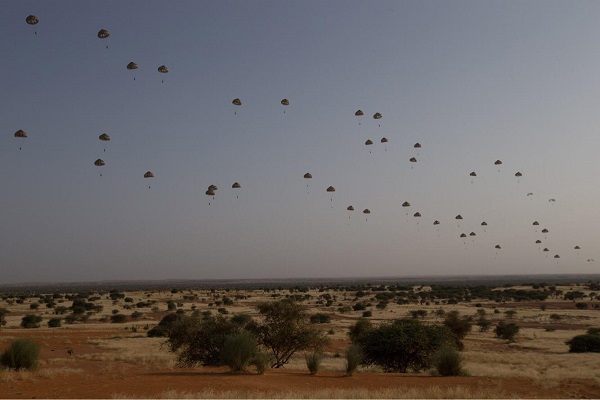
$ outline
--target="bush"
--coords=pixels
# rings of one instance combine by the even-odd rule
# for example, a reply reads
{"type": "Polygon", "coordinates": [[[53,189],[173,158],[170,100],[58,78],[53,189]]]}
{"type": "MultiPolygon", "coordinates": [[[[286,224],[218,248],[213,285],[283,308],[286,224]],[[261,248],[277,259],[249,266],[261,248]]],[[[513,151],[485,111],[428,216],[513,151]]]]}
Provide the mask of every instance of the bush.
{"type": "Polygon", "coordinates": [[[23,369],[32,370],[36,368],[40,349],[40,345],[29,339],[17,339],[11,343],[10,347],[3,352],[0,356],[0,364],[1,364],[10,369],[19,370],[23,369]]]}
{"type": "Polygon", "coordinates": [[[365,358],[362,364],[372,364],[381,366],[385,371],[406,373],[410,369],[416,372],[430,367],[435,353],[442,347],[455,347],[455,340],[453,335],[446,326],[434,325],[426,325],[417,320],[411,319],[402,319],[373,328],[365,332],[356,339],[356,343],[360,345],[364,353],[365,358]]]}
{"type": "Polygon", "coordinates": [[[505,323],[504,321],[500,321],[495,330],[496,337],[506,340],[510,343],[515,341],[515,338],[519,331],[519,326],[513,323],[505,323]]]}
{"type": "Polygon", "coordinates": [[[362,316],[364,318],[368,318],[372,317],[372,311],[363,311],[362,316]]]}
{"type": "Polygon", "coordinates": [[[61,318],[51,318],[48,322],[48,327],[53,328],[62,326],[61,325],[61,318]]]}
{"type": "Polygon", "coordinates": [[[322,313],[318,313],[310,316],[309,321],[310,319],[310,323],[315,324],[320,324],[329,323],[331,322],[331,318],[328,314],[322,313]]]}
{"type": "Polygon", "coordinates": [[[575,305],[577,309],[586,309],[588,308],[588,304],[583,302],[577,302],[575,305]]]}
{"type": "Polygon", "coordinates": [[[261,352],[257,352],[251,361],[251,364],[255,366],[258,374],[262,375],[266,371],[267,365],[268,367],[269,358],[267,354],[261,352]]]}
{"type": "Polygon", "coordinates": [[[600,335],[592,334],[586,334],[580,335],[574,337],[565,343],[570,346],[569,352],[574,353],[582,353],[589,352],[600,353],[600,335]]]}
{"type": "Polygon", "coordinates": [[[352,376],[358,367],[364,360],[364,355],[362,350],[359,345],[351,345],[346,351],[345,355],[346,357],[346,370],[347,376],[352,376]]]}
{"type": "Polygon", "coordinates": [[[487,332],[489,329],[492,323],[491,321],[483,317],[482,317],[475,323],[478,325],[480,332],[487,332]]]}
{"type": "Polygon", "coordinates": [[[245,370],[257,353],[257,344],[255,339],[248,331],[241,331],[243,332],[228,336],[225,340],[220,354],[222,363],[228,366],[232,372],[241,372],[245,370]]]}
{"type": "Polygon", "coordinates": [[[127,317],[123,314],[114,314],[116,315],[112,315],[110,319],[111,319],[111,323],[122,323],[126,322],[127,317]]]}
{"type": "Polygon", "coordinates": [[[348,334],[352,342],[355,343],[358,338],[366,332],[372,329],[372,324],[370,321],[360,317],[354,325],[350,326],[348,334]]]}
{"type": "Polygon", "coordinates": [[[434,373],[439,376],[461,376],[466,375],[466,371],[463,368],[463,359],[460,353],[454,349],[444,347],[437,352],[433,361],[434,373]]]}
{"type": "Polygon", "coordinates": [[[455,310],[448,313],[444,321],[444,325],[452,332],[455,338],[458,349],[462,350],[464,346],[462,342],[466,335],[471,331],[472,327],[472,318],[469,316],[459,317],[459,312],[455,310]]]}
{"type": "Polygon", "coordinates": [[[307,367],[310,372],[311,375],[315,375],[318,373],[322,359],[322,355],[321,354],[317,352],[312,352],[314,353],[309,353],[305,354],[305,359],[307,367]]]}
{"type": "Polygon", "coordinates": [[[22,318],[21,325],[21,327],[26,328],[39,328],[40,326],[40,322],[42,321],[42,317],[37,315],[27,315],[22,318]]]}
{"type": "Polygon", "coordinates": [[[594,327],[587,329],[587,334],[594,335],[600,335],[600,328],[594,327]]]}

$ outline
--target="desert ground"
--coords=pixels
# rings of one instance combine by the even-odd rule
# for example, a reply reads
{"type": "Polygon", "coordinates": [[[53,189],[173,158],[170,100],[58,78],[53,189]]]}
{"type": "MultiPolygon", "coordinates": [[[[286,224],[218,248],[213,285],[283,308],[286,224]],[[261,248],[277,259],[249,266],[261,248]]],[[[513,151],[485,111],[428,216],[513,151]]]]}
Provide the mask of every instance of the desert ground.
{"type": "MultiPolygon", "coordinates": [[[[556,286],[563,295],[552,296],[543,301],[492,301],[474,298],[453,305],[445,301],[415,301],[402,304],[391,302],[383,309],[377,308],[376,291],[363,288],[360,298],[354,288],[314,287],[304,290],[280,288],[267,290],[203,289],[120,291],[122,296],[112,300],[108,291],[89,292],[89,299],[99,307],[82,321],[71,323],[62,322],[60,327],[48,328],[49,318],[65,317],[69,314],[56,315],[57,306],[71,307],[72,301],[56,294],[51,308],[41,301],[39,293],[27,296],[5,293],[0,296],[0,307],[8,310],[5,326],[0,329],[0,352],[16,338],[31,338],[41,345],[40,361],[36,371],[18,371],[0,370],[0,397],[5,398],[596,398],[600,397],[600,356],[596,353],[569,353],[566,341],[592,327],[600,327],[600,302],[585,283],[556,286]],[[331,316],[331,322],[317,325],[332,339],[318,375],[309,375],[303,353],[296,354],[284,368],[268,370],[260,376],[252,369],[240,374],[229,373],[226,367],[203,367],[180,368],[176,364],[176,356],[164,345],[165,339],[147,337],[146,333],[169,313],[168,304],[170,300],[187,315],[194,310],[231,315],[246,314],[260,318],[255,304],[296,295],[311,313],[325,313],[331,316]],[[348,329],[366,310],[347,310],[359,301],[366,302],[373,324],[410,316],[411,311],[426,310],[425,322],[442,322],[441,311],[458,310],[461,315],[475,315],[482,309],[493,324],[488,332],[480,332],[476,324],[466,337],[463,355],[468,376],[439,377],[427,372],[405,374],[384,372],[374,367],[362,367],[351,377],[345,376],[344,351],[350,344],[348,329]],[[515,343],[508,343],[497,338],[493,328],[499,321],[509,319],[522,327],[515,343]],[[43,317],[40,328],[26,329],[20,327],[21,319],[28,314],[37,314],[43,317]],[[564,294],[574,291],[584,292],[585,297],[576,301],[564,299],[564,294]],[[113,314],[127,315],[126,323],[110,323],[113,314]],[[329,294],[334,303],[327,307],[322,296],[329,294]],[[576,308],[576,302],[586,302],[587,308],[576,308]],[[233,300],[233,304],[223,305],[224,297],[233,300]],[[509,318],[510,310],[517,311],[509,318]]],[[[432,289],[426,286],[416,286],[411,289],[417,296],[432,289]]],[[[534,290],[531,286],[512,286],[511,289],[534,290]]]]}

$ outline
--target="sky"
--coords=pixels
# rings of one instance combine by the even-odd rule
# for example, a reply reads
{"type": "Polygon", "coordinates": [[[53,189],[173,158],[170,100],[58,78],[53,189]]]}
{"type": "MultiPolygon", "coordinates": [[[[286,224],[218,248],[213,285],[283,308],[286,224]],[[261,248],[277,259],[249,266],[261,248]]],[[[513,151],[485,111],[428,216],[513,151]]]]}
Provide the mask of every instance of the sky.
{"type": "Polygon", "coordinates": [[[600,3],[593,1],[251,1],[18,1],[2,1],[0,19],[2,72],[0,76],[0,279],[1,283],[152,279],[233,279],[587,273],[598,273],[600,141],[600,54],[598,50],[600,3]],[[35,27],[24,23],[30,13],[40,18],[35,27]],[[218,185],[215,197],[204,195],[210,184],[218,185]],[[111,32],[107,40],[96,37],[101,28],[111,32]],[[28,133],[26,140],[13,137],[20,128],[28,133]],[[132,60],[140,67],[133,72],[125,68],[132,60]],[[111,135],[108,143],[97,139],[102,132],[111,135]],[[104,168],[93,165],[98,157],[106,161],[104,168]],[[156,71],[163,64],[170,69],[167,75],[156,71]],[[231,104],[234,98],[242,99],[241,108],[231,104]],[[152,171],[156,178],[144,179],[145,171],[152,171]]]}

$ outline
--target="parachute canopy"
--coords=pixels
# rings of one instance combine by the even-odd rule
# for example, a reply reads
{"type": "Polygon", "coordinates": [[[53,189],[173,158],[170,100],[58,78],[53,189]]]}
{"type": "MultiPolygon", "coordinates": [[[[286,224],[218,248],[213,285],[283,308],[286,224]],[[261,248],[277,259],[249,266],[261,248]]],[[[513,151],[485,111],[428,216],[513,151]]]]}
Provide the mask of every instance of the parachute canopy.
{"type": "Polygon", "coordinates": [[[580,245],[579,247],[578,245],[573,248],[576,250],[580,250],[580,245]]]}
{"type": "Polygon", "coordinates": [[[535,243],[537,244],[541,244],[542,242],[542,241],[538,239],[538,241],[537,239],[535,243]]]}
{"type": "Polygon", "coordinates": [[[210,190],[208,190],[204,193],[209,196],[215,196],[215,192],[214,191],[209,189],[210,190]]]}
{"type": "Polygon", "coordinates": [[[548,229],[544,229],[543,228],[542,233],[548,233],[549,232],[548,229]]]}
{"type": "Polygon", "coordinates": [[[561,257],[557,254],[553,256],[555,257],[553,258],[557,258],[557,259],[561,257]]]}
{"type": "Polygon", "coordinates": [[[328,192],[335,192],[335,188],[333,186],[329,186],[326,190],[328,192]]]}
{"type": "Polygon", "coordinates": [[[422,147],[420,143],[415,143],[413,147],[416,148],[421,148],[422,147]]]}
{"type": "Polygon", "coordinates": [[[165,73],[165,74],[169,72],[168,67],[164,66],[166,65],[163,65],[159,66],[157,70],[161,73],[165,73]]]}
{"type": "Polygon", "coordinates": [[[241,188],[241,186],[238,182],[234,182],[232,185],[232,188],[241,188]]]}
{"type": "Polygon", "coordinates": [[[441,223],[437,220],[436,219],[433,223],[433,225],[438,225],[441,223]]]}
{"type": "Polygon", "coordinates": [[[477,176],[476,172],[472,172],[471,171],[470,176],[474,177],[477,176]]]}
{"type": "Polygon", "coordinates": [[[476,233],[474,232],[472,232],[468,235],[472,236],[476,236],[476,233]]]}
{"type": "Polygon", "coordinates": [[[304,178],[307,179],[311,179],[312,177],[313,176],[309,173],[305,173],[307,174],[304,174],[304,178]]]}
{"type": "Polygon", "coordinates": [[[144,174],[144,178],[154,178],[154,174],[150,171],[148,171],[144,174]]]}
{"type": "Polygon", "coordinates": [[[105,165],[105,161],[101,159],[97,159],[94,163],[95,166],[103,166],[105,165]]]}
{"type": "Polygon", "coordinates": [[[533,194],[534,193],[531,192],[527,193],[528,198],[529,196],[533,196],[533,194]]]}
{"type": "Polygon", "coordinates": [[[402,207],[410,207],[410,203],[408,202],[404,202],[402,205],[402,207]]]}
{"type": "Polygon", "coordinates": [[[501,246],[500,245],[496,245],[495,248],[497,249],[501,249],[501,246]]]}
{"type": "Polygon", "coordinates": [[[538,221],[534,221],[532,225],[537,226],[539,225],[539,222],[538,221]]]}
{"type": "Polygon", "coordinates": [[[501,165],[502,163],[502,161],[498,160],[496,160],[494,164],[497,165],[501,165]]]}
{"type": "Polygon", "coordinates": [[[418,212],[417,211],[414,215],[414,217],[421,217],[421,214],[418,212]]]}
{"type": "Polygon", "coordinates": [[[463,232],[460,236],[461,238],[465,238],[467,235],[464,233],[463,232]]]}
{"type": "Polygon", "coordinates": [[[110,136],[108,134],[104,133],[100,135],[99,136],[99,140],[104,141],[110,141],[110,136]]]}
{"type": "Polygon", "coordinates": [[[480,224],[483,226],[487,226],[487,221],[486,223],[485,221],[480,224]]]}
{"type": "Polygon", "coordinates": [[[365,214],[370,214],[370,210],[368,209],[364,209],[363,212],[365,214]]]}
{"type": "Polygon", "coordinates": [[[109,31],[105,30],[106,29],[101,29],[97,34],[98,38],[103,39],[108,38],[110,35],[109,31]]]}
{"type": "Polygon", "coordinates": [[[286,98],[285,98],[281,100],[281,104],[285,106],[288,106],[289,104],[289,100],[286,98]]]}
{"type": "Polygon", "coordinates": [[[517,177],[521,177],[522,175],[522,173],[520,172],[516,172],[515,175],[517,177]]]}
{"type": "Polygon", "coordinates": [[[544,248],[543,250],[544,252],[548,252],[550,250],[548,248],[544,248]]]}
{"type": "Polygon", "coordinates": [[[218,189],[218,187],[216,185],[212,184],[208,187],[208,190],[213,191],[219,190],[218,189]]]}
{"type": "Polygon", "coordinates": [[[39,20],[37,16],[33,15],[30,15],[26,17],[26,23],[30,25],[35,25],[39,23],[39,20]]]}
{"type": "Polygon", "coordinates": [[[238,98],[234,98],[236,99],[232,100],[232,104],[236,105],[237,106],[241,106],[242,104],[241,100],[238,98]]]}
{"type": "Polygon", "coordinates": [[[347,210],[350,211],[354,211],[354,207],[351,205],[347,207],[347,210]]]}
{"type": "Polygon", "coordinates": [[[389,140],[385,137],[384,136],[381,140],[381,143],[387,143],[388,141],[389,140]]]}
{"type": "Polygon", "coordinates": [[[551,202],[556,202],[556,199],[552,198],[547,201],[551,202]]]}
{"type": "Polygon", "coordinates": [[[14,137],[19,138],[26,138],[28,137],[26,132],[22,130],[19,130],[15,132],[14,137]]]}
{"type": "Polygon", "coordinates": [[[381,114],[377,112],[377,114],[376,112],[373,116],[373,118],[377,120],[382,118],[382,114],[381,114]]]}
{"type": "Polygon", "coordinates": [[[364,115],[363,111],[359,109],[359,110],[356,111],[354,115],[357,116],[362,116],[364,115]]]}
{"type": "Polygon", "coordinates": [[[365,144],[366,145],[372,145],[373,144],[372,139],[371,141],[370,139],[366,141],[365,144]]]}
{"type": "Polygon", "coordinates": [[[463,218],[461,215],[457,215],[455,218],[455,219],[460,220],[464,219],[463,218]]]}
{"type": "Polygon", "coordinates": [[[137,64],[133,62],[129,62],[127,65],[127,69],[130,70],[134,70],[138,68],[138,65],[137,64]]]}
{"type": "Polygon", "coordinates": [[[411,157],[409,161],[415,163],[417,162],[417,159],[415,157],[411,157]]]}

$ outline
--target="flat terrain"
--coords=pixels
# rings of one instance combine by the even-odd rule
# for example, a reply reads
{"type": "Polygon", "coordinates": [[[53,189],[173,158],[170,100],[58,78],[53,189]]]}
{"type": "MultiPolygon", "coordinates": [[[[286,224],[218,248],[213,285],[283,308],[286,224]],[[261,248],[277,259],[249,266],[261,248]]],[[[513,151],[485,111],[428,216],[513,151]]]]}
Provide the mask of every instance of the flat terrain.
{"type": "MultiPolygon", "coordinates": [[[[85,322],[64,323],[58,328],[47,328],[47,321],[56,315],[42,303],[36,311],[30,305],[38,302],[38,297],[29,297],[18,303],[0,300],[0,308],[8,308],[7,325],[0,332],[0,351],[16,338],[31,338],[42,345],[38,370],[31,372],[0,371],[0,398],[244,398],[271,397],[304,398],[308,397],[333,398],[600,398],[600,356],[596,354],[570,354],[564,342],[591,327],[600,327],[600,310],[594,307],[598,300],[585,299],[588,309],[576,309],[574,301],[551,298],[547,300],[499,303],[481,300],[451,304],[398,304],[391,302],[382,310],[376,308],[371,293],[357,298],[352,290],[314,289],[301,293],[285,290],[203,290],[176,291],[164,290],[122,292],[123,297],[111,301],[108,293],[96,293],[94,303],[102,306],[102,310],[91,315],[85,322]],[[326,351],[321,370],[317,376],[309,376],[302,354],[297,354],[284,369],[268,369],[264,375],[257,375],[252,368],[247,373],[233,374],[221,367],[177,368],[174,355],[163,346],[164,338],[147,338],[145,333],[167,314],[167,301],[172,300],[188,314],[193,309],[217,313],[219,308],[231,315],[245,313],[258,318],[255,306],[258,302],[302,294],[303,302],[312,314],[317,312],[331,314],[331,323],[318,325],[333,339],[326,351]],[[426,322],[442,322],[440,311],[458,310],[463,315],[474,315],[482,308],[493,323],[507,318],[506,311],[516,310],[512,320],[522,327],[516,343],[506,343],[496,338],[492,330],[481,333],[476,325],[465,341],[465,365],[470,377],[436,377],[426,372],[415,374],[384,373],[376,368],[364,368],[351,377],[346,377],[343,354],[350,343],[347,335],[348,327],[361,317],[363,311],[340,311],[341,307],[354,305],[359,301],[370,301],[373,323],[404,317],[414,310],[427,310],[426,322]],[[22,316],[33,313],[43,316],[42,327],[35,329],[19,328],[22,316]],[[129,315],[126,323],[110,323],[108,319],[114,312],[129,315]],[[325,294],[335,296],[334,305],[327,307],[318,300],[325,294]],[[130,316],[135,310],[143,315],[133,321],[130,316]],[[233,304],[223,305],[224,296],[233,299],[233,304]],[[152,302],[149,306],[135,307],[141,302],[152,302]]],[[[590,295],[583,287],[558,287],[564,292],[578,290],[590,295]]],[[[57,299],[56,305],[70,306],[73,301],[57,299]]],[[[428,287],[418,287],[415,291],[428,291],[428,287]]],[[[533,290],[524,286],[516,289],[533,290]]]]}

